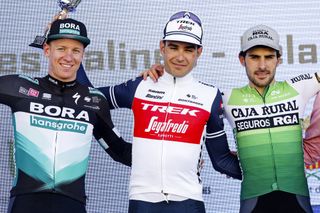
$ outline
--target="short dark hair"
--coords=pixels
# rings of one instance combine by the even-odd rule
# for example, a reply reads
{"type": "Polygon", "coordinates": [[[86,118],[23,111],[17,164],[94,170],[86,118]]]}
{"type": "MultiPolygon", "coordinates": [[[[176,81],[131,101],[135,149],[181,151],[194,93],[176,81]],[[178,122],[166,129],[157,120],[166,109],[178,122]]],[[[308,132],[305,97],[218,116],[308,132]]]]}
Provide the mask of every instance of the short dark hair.
{"type": "MultiPolygon", "coordinates": [[[[257,46],[255,46],[251,48],[246,51],[240,51],[239,54],[239,58],[240,56],[245,57],[246,55],[246,54],[250,49],[260,47],[264,47],[264,48],[267,46],[259,45],[257,46]]],[[[277,58],[280,58],[281,56],[281,55],[280,51],[273,49],[277,52],[276,53],[277,58]]],[[[269,46],[268,48],[270,48],[269,46]]]]}

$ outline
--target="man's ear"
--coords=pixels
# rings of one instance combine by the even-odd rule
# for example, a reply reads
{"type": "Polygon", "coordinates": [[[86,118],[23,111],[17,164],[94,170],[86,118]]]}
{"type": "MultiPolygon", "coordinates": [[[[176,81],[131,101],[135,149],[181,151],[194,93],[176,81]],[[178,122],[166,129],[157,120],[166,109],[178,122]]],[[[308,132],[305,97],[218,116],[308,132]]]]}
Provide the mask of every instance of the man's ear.
{"type": "Polygon", "coordinates": [[[50,50],[50,46],[46,43],[43,45],[43,51],[45,56],[48,57],[49,55],[50,50]]]}
{"type": "Polygon", "coordinates": [[[201,47],[198,47],[197,50],[197,57],[200,57],[202,53],[203,49],[202,45],[201,47]]]}
{"type": "Polygon", "coordinates": [[[164,55],[165,43],[163,40],[160,40],[159,46],[160,50],[160,54],[163,56],[164,55]]]}
{"type": "Polygon", "coordinates": [[[238,57],[241,64],[241,65],[245,67],[245,57],[241,55],[238,56],[240,57],[238,57]]]}
{"type": "Polygon", "coordinates": [[[278,59],[277,57],[277,65],[275,66],[278,66],[281,62],[282,60],[280,56],[278,59]]]}

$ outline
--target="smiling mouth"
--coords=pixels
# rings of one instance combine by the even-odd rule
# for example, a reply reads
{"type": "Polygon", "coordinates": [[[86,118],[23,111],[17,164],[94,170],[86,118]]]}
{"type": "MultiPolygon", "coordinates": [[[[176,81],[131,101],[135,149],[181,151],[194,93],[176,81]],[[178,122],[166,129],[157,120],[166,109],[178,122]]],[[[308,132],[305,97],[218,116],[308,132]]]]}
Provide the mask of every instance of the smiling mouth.
{"type": "Polygon", "coordinates": [[[73,66],[69,64],[60,64],[62,67],[67,68],[71,68],[73,66]]]}
{"type": "Polygon", "coordinates": [[[183,68],[187,66],[183,64],[174,64],[173,63],[174,67],[179,68],[183,68]]]}

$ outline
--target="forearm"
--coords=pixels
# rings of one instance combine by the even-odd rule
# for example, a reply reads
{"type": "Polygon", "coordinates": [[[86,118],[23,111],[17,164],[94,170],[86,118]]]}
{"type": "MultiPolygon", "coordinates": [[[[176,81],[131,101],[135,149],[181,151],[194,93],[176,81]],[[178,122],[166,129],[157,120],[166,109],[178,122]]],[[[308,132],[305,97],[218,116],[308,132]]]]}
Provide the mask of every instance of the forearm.
{"type": "Polygon", "coordinates": [[[225,174],[231,177],[242,180],[242,173],[240,168],[239,161],[236,155],[232,154],[228,146],[227,140],[226,139],[226,135],[224,135],[217,138],[211,139],[207,139],[206,142],[206,147],[214,169],[221,173],[225,174]]]}
{"type": "Polygon", "coordinates": [[[95,128],[94,131],[94,135],[98,142],[109,155],[114,160],[128,166],[131,166],[132,156],[132,144],[124,141],[115,128],[108,128],[107,126],[104,128],[95,128]]]}

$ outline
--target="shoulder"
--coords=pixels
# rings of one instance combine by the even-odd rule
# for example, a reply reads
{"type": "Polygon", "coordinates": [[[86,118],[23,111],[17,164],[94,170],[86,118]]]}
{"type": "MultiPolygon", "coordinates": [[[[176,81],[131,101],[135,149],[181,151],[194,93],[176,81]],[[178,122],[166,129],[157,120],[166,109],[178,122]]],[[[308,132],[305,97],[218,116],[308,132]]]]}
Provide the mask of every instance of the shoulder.
{"type": "Polygon", "coordinates": [[[215,93],[214,94],[220,93],[219,89],[215,85],[211,84],[208,83],[203,81],[197,80],[195,82],[195,88],[192,88],[196,90],[197,90],[202,93],[203,92],[209,93],[211,94],[215,93]]]}
{"type": "Polygon", "coordinates": [[[206,83],[208,82],[200,81],[201,80],[197,81],[197,83],[205,88],[213,88],[217,89],[217,87],[212,84],[206,83]]]}
{"type": "Polygon", "coordinates": [[[103,93],[99,90],[95,88],[89,87],[88,88],[88,93],[93,96],[99,96],[105,99],[105,97],[103,93]]]}
{"type": "Polygon", "coordinates": [[[36,80],[36,79],[26,75],[22,74],[13,74],[9,75],[6,75],[0,76],[1,79],[10,79],[15,80],[13,79],[20,80],[26,80],[32,82],[38,82],[38,80],[36,80]]]}
{"type": "Polygon", "coordinates": [[[16,83],[29,83],[39,85],[39,80],[37,78],[33,78],[29,76],[21,74],[11,74],[13,75],[8,75],[0,76],[0,78],[1,84],[14,85],[16,83]]]}
{"type": "Polygon", "coordinates": [[[245,86],[243,87],[234,88],[228,89],[224,89],[221,93],[223,100],[224,103],[228,103],[230,100],[234,100],[243,99],[246,97],[251,93],[250,88],[251,87],[245,86]]]}
{"type": "MultiPolygon", "coordinates": [[[[142,81],[143,83],[143,77],[139,76],[140,77],[135,77],[126,81],[122,83],[122,85],[127,86],[135,86],[141,83],[142,81]]],[[[148,77],[146,81],[150,81],[151,79],[148,77]]]]}

